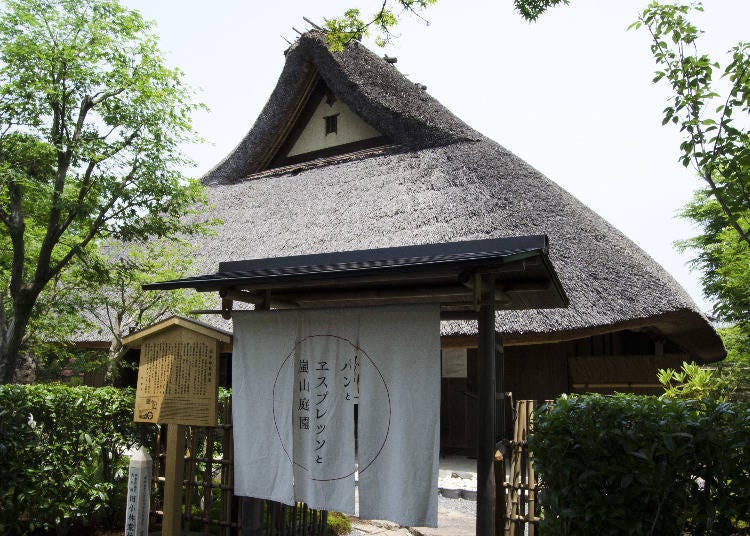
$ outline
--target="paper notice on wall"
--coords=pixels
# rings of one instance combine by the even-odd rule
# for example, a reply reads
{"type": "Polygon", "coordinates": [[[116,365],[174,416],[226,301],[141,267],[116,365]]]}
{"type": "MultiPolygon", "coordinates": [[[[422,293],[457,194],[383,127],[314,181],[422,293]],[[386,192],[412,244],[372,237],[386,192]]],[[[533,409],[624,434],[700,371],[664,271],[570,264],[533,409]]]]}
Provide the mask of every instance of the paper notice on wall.
{"type": "Polygon", "coordinates": [[[358,462],[360,485],[360,515],[380,519],[389,519],[405,525],[435,525],[437,506],[437,461],[440,387],[439,314],[437,305],[302,311],[265,311],[234,313],[233,406],[235,449],[235,494],[274,500],[290,504],[299,500],[315,508],[354,513],[354,475],[358,462]],[[354,401],[359,392],[359,455],[355,458],[354,401]]]}
{"type": "Polygon", "coordinates": [[[449,348],[441,350],[442,358],[442,378],[465,378],[468,376],[467,361],[467,352],[466,348],[449,348]]]}

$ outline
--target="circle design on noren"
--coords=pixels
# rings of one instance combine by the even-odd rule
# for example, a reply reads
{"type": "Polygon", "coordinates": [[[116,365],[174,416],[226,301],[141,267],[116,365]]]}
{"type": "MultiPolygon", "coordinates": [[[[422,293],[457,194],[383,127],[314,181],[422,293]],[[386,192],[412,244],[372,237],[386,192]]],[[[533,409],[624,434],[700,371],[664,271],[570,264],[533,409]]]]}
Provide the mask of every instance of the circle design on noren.
{"type": "MultiPolygon", "coordinates": [[[[277,405],[277,390],[279,379],[285,367],[295,362],[292,358],[300,345],[312,339],[332,339],[340,343],[348,344],[355,353],[365,357],[377,373],[385,391],[387,403],[387,425],[381,441],[373,457],[365,463],[360,465],[359,473],[361,474],[373,464],[382,452],[389,436],[392,412],[390,393],[387,383],[382,373],[377,365],[364,349],[346,338],[329,334],[318,334],[305,337],[298,341],[285,358],[277,371],[273,386],[273,417],[277,438],[284,452],[291,463],[309,472],[309,468],[293,460],[280,432],[276,409],[277,405]]],[[[321,482],[340,480],[347,478],[353,475],[356,470],[352,469],[348,474],[332,475],[326,478],[311,478],[311,480],[321,482]]]]}

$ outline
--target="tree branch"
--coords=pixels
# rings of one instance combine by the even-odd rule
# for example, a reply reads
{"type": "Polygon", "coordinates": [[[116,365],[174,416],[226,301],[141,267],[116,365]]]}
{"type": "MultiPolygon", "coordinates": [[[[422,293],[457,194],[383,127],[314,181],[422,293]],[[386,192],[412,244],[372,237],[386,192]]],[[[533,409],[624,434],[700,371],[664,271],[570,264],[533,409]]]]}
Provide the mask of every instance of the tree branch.
{"type": "Polygon", "coordinates": [[[59,272],[76,255],[91,242],[91,241],[99,232],[103,223],[107,218],[110,210],[119,199],[119,189],[123,188],[134,176],[139,166],[139,162],[137,158],[128,174],[120,181],[119,188],[115,189],[115,193],[100,209],[95,219],[90,226],[88,232],[83,239],[69,250],[58,263],[50,267],[49,274],[53,275],[59,272]]]}
{"type": "Polygon", "coordinates": [[[108,99],[118,95],[124,92],[127,88],[123,87],[111,91],[105,92],[99,92],[95,94],[91,97],[91,101],[92,107],[95,106],[108,99]]]}
{"type": "MultiPolygon", "coordinates": [[[[722,113],[719,120],[716,137],[714,139],[714,144],[710,159],[715,160],[718,156],[719,143],[722,138],[722,131],[725,127],[725,120],[728,124],[729,120],[727,114],[728,110],[734,109],[730,102],[732,97],[738,92],[748,68],[743,67],[737,75],[735,81],[728,94],[722,109],[722,113]]],[[[739,183],[744,193],[745,190],[741,180],[739,183]]],[[[746,196],[746,200],[750,203],[750,198],[746,196]]]]}
{"type": "Polygon", "coordinates": [[[80,106],[75,128],[69,144],[67,148],[67,154],[68,158],[72,157],[73,151],[77,143],[80,139],[88,112],[95,106],[94,102],[89,95],[84,96],[80,106]]]}
{"type": "MultiPolygon", "coordinates": [[[[5,311],[6,301],[6,291],[4,288],[0,294],[0,334],[6,333],[8,327],[7,318],[5,311]]],[[[0,335],[0,339],[3,337],[0,335]]]]}
{"type": "MultiPolygon", "coordinates": [[[[56,272],[49,273],[52,252],[62,234],[59,225],[62,213],[61,208],[61,202],[74,148],[82,131],[86,116],[91,107],[90,98],[86,95],[81,104],[75,130],[71,141],[64,152],[59,145],[57,149],[58,168],[56,173],[46,232],[42,242],[32,285],[44,287],[50,276],[54,276],[56,272]]],[[[56,116],[60,115],[64,121],[64,114],[58,114],[56,105],[52,105],[56,116]]]]}
{"type": "Polygon", "coordinates": [[[21,189],[15,181],[10,178],[7,182],[11,213],[6,224],[11,240],[13,252],[9,287],[11,298],[15,301],[19,294],[23,285],[24,272],[25,266],[25,241],[24,237],[25,223],[23,214],[22,197],[21,189]]]}
{"type": "MultiPolygon", "coordinates": [[[[678,107],[681,96],[683,107],[686,108],[684,117],[683,130],[687,130],[690,143],[700,147],[702,159],[694,149],[688,157],[699,176],[707,183],[712,194],[718,202],[728,221],[738,233],[741,239],[750,244],[750,235],[742,229],[733,210],[729,205],[722,192],[713,179],[714,164],[722,134],[721,130],[727,117],[727,107],[730,103],[731,92],[724,107],[710,159],[705,146],[705,133],[701,126],[699,102],[696,101],[697,97],[691,86],[688,76],[685,55],[682,41],[678,42],[677,53],[678,64],[669,60],[671,53],[662,46],[660,41],[650,25],[642,16],[638,19],[645,25],[659,54],[656,61],[665,64],[667,73],[676,73],[684,86],[685,95],[683,96],[680,88],[672,81],[672,87],[675,92],[675,115],[679,112],[678,107]],[[686,123],[691,121],[694,123],[691,130],[686,123]]],[[[708,95],[712,94],[709,87],[708,95]]],[[[671,74],[667,74],[671,81],[671,74]]]]}
{"type": "Polygon", "coordinates": [[[93,183],[91,179],[93,172],[98,164],[116,155],[121,151],[132,144],[133,140],[138,136],[138,132],[133,132],[120,144],[112,150],[109,154],[105,155],[98,159],[89,161],[88,165],[83,177],[83,182],[79,190],[77,201],[75,205],[64,222],[58,228],[58,239],[67,229],[75,218],[79,213],[83,202],[90,191],[91,187],[93,183]]]}
{"type": "Polygon", "coordinates": [[[709,185],[710,190],[719,203],[725,213],[726,214],[730,224],[738,233],[741,239],[745,241],[750,247],[750,233],[744,231],[737,220],[733,212],[727,204],[724,198],[713,179],[710,175],[705,174],[701,176],[709,185]]]}

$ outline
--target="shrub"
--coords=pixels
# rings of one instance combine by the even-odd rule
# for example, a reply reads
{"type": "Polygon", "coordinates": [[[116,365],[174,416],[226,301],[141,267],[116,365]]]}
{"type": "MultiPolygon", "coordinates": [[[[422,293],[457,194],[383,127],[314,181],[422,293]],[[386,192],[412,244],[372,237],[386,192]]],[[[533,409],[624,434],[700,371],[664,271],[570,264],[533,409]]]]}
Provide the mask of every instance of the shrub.
{"type": "Polygon", "coordinates": [[[350,533],[352,530],[350,519],[345,515],[340,513],[332,511],[328,513],[327,521],[329,532],[335,535],[340,536],[350,533]]]}
{"type": "Polygon", "coordinates": [[[706,399],[712,399],[720,401],[725,401],[729,399],[732,393],[732,386],[729,378],[721,375],[717,371],[702,367],[694,363],[683,362],[680,370],[668,369],[659,369],[657,376],[658,380],[665,387],[665,392],[660,398],[701,400],[706,399]]]}
{"type": "Polygon", "coordinates": [[[74,527],[96,522],[109,525],[124,518],[124,500],[127,475],[127,461],[123,455],[125,450],[147,439],[144,435],[153,429],[133,424],[134,391],[129,389],[74,387],[47,385],[0,385],[0,527],[0,534],[20,534],[38,529],[64,534],[74,527]]]}
{"type": "Polygon", "coordinates": [[[561,397],[552,408],[544,406],[536,417],[534,433],[530,440],[536,467],[542,476],[544,488],[540,496],[543,512],[542,530],[549,535],[666,535],[699,534],[730,535],[750,521],[750,405],[739,403],[661,399],[634,395],[561,397]]]}

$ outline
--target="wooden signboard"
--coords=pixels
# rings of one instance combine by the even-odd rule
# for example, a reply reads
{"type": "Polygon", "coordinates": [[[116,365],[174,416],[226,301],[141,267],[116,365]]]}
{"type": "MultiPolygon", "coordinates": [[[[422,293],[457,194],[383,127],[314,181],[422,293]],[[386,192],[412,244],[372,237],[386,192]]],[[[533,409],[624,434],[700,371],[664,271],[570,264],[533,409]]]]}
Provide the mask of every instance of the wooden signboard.
{"type": "Polygon", "coordinates": [[[176,318],[171,322],[161,323],[131,337],[129,342],[139,342],[141,349],[134,413],[134,421],[141,422],[205,426],[216,426],[217,386],[219,345],[223,338],[198,324],[193,324],[188,320],[176,318]]]}
{"type": "Polygon", "coordinates": [[[178,327],[173,327],[167,331],[148,338],[142,342],[136,395],[134,421],[205,426],[216,426],[218,356],[218,344],[215,339],[178,327]]]}

